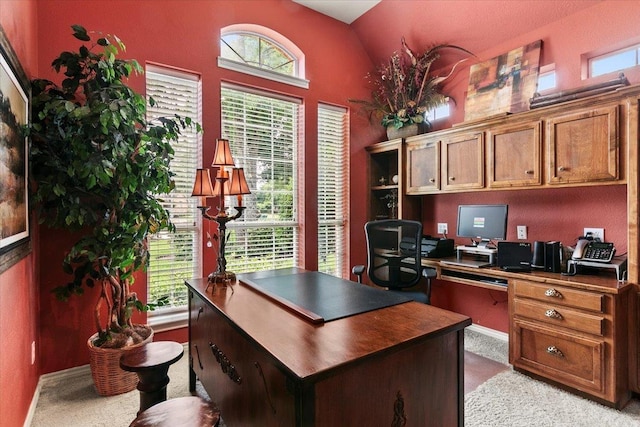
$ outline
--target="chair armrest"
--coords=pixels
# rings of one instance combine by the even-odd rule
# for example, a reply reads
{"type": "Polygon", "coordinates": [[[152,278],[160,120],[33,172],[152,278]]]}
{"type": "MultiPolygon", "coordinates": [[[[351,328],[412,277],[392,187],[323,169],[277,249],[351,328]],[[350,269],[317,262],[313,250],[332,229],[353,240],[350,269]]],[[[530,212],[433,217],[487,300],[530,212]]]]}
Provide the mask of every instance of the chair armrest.
{"type": "Polygon", "coordinates": [[[426,267],[422,269],[422,276],[428,279],[435,278],[437,277],[437,273],[436,269],[428,267],[426,267]]]}
{"type": "Polygon", "coordinates": [[[365,270],[365,266],[363,265],[357,265],[353,267],[352,268],[352,273],[358,277],[358,282],[361,283],[362,283],[362,276],[365,270]]]}

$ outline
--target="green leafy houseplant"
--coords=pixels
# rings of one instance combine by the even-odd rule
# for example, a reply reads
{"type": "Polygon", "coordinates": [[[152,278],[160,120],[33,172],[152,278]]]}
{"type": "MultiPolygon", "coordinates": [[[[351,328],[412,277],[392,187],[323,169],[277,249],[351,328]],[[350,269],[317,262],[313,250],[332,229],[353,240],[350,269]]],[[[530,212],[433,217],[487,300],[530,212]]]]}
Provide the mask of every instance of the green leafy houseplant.
{"type": "MultiPolygon", "coordinates": [[[[64,271],[73,276],[69,283],[53,289],[58,299],[65,300],[75,294],[83,294],[84,286],[101,288],[94,312],[94,320],[98,338],[94,345],[101,347],[118,348],[144,339],[150,332],[149,327],[139,328],[132,323],[131,315],[134,310],[149,310],[164,300],[149,304],[143,303],[131,289],[134,272],[146,268],[149,261],[147,237],[161,230],[175,229],[158,196],[173,190],[174,186],[170,164],[174,151],[172,147],[186,127],[195,126],[200,131],[200,125],[187,118],[177,116],[159,119],[150,124],[146,119],[147,100],[128,86],[125,81],[133,73],[144,72],[138,61],[117,59],[118,53],[126,48],[116,36],[106,35],[98,39],[88,47],[83,44],[77,52],[64,51],[51,63],[56,72],[65,74],[60,86],[44,78],[32,80],[33,121],[30,129],[32,173],[35,188],[33,196],[40,222],[50,227],[81,232],[82,237],[73,244],[63,262],[64,271]]],[[[90,42],[91,38],[83,26],[73,25],[73,37],[84,42],[90,42]]]]}
{"type": "Polygon", "coordinates": [[[377,119],[385,127],[393,126],[397,129],[413,124],[429,124],[425,116],[426,112],[447,102],[447,96],[440,92],[440,84],[452,75],[456,67],[467,59],[459,60],[445,77],[431,74],[431,66],[440,56],[440,51],[447,48],[457,50],[473,56],[469,51],[459,46],[448,44],[441,44],[433,46],[421,54],[417,54],[406,44],[404,36],[401,41],[403,50],[394,52],[386,63],[382,64],[364,77],[372,88],[371,100],[349,100],[355,103],[360,104],[369,115],[370,119],[377,119]]]}

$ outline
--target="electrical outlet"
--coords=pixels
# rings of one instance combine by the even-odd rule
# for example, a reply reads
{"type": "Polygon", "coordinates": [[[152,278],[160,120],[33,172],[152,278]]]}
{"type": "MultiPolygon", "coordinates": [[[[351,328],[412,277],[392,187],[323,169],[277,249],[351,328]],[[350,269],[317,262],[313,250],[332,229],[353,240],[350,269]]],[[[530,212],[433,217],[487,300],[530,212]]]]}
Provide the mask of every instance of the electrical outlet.
{"type": "Polygon", "coordinates": [[[517,228],[517,238],[521,240],[526,240],[527,238],[527,227],[524,225],[518,225],[517,228]]]}
{"type": "Polygon", "coordinates": [[[583,236],[585,236],[586,237],[590,232],[592,237],[595,239],[598,238],[602,241],[606,241],[604,239],[604,228],[584,228],[584,232],[583,236]]]}
{"type": "Polygon", "coordinates": [[[447,234],[448,232],[448,224],[446,223],[438,223],[437,226],[437,230],[438,234],[447,234]]]}

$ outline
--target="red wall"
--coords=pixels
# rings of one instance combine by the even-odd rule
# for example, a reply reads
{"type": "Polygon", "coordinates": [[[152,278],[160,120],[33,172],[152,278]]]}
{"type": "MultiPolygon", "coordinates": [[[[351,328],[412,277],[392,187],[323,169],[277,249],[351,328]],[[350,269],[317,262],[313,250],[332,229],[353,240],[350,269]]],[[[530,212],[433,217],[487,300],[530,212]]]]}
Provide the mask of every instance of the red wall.
{"type": "MultiPolygon", "coordinates": [[[[19,262],[0,275],[0,424],[8,426],[22,426],[32,400],[38,381],[39,368],[37,353],[35,363],[31,363],[32,357],[31,342],[37,342],[39,301],[37,284],[38,234],[31,220],[31,240],[33,251],[19,262]]],[[[37,51],[35,8],[35,1],[12,1],[0,0],[0,23],[28,78],[37,73],[36,49],[37,51]]]]}

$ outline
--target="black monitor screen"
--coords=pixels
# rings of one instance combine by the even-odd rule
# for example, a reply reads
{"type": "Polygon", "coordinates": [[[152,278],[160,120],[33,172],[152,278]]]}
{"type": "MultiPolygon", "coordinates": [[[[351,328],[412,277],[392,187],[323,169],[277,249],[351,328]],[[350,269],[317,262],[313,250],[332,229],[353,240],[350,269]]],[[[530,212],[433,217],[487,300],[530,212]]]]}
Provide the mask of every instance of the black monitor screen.
{"type": "Polygon", "coordinates": [[[491,240],[506,240],[507,217],[508,205],[460,205],[458,209],[457,234],[460,237],[464,237],[474,239],[479,239],[483,242],[487,242],[491,240]]]}

